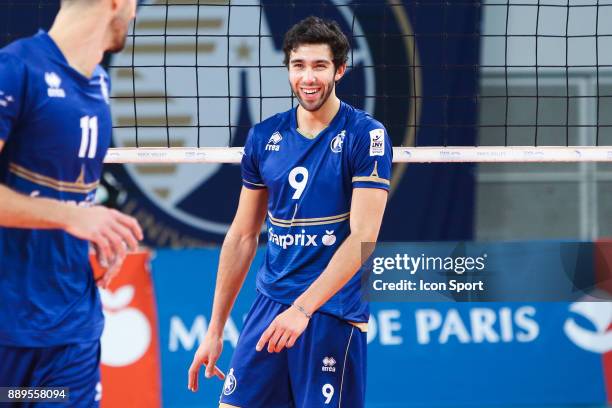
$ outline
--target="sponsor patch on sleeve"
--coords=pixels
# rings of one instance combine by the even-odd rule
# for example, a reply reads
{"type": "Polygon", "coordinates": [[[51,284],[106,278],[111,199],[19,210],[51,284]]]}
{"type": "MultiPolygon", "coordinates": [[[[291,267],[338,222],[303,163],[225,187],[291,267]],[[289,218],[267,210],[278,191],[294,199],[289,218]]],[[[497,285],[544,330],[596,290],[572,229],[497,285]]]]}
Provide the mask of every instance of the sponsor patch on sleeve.
{"type": "Polygon", "coordinates": [[[384,129],[374,129],[369,132],[371,141],[370,147],[370,151],[369,156],[384,156],[385,148],[384,133],[384,129]]]}

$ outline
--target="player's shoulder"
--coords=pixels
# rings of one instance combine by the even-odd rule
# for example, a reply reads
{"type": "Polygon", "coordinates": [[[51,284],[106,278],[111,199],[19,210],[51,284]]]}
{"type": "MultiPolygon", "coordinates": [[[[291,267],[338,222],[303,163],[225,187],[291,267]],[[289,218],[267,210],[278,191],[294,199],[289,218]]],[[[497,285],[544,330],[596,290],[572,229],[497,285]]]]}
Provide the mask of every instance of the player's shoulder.
{"type": "Polygon", "coordinates": [[[282,132],[283,129],[288,128],[291,120],[291,116],[295,111],[294,107],[287,111],[275,114],[254,125],[251,136],[257,140],[264,138],[266,142],[275,132],[282,132]]]}
{"type": "Polygon", "coordinates": [[[372,132],[377,133],[381,132],[384,134],[386,130],[383,124],[370,115],[368,112],[354,107],[348,104],[345,104],[346,109],[347,121],[350,125],[349,133],[355,141],[362,140],[363,143],[370,142],[372,132]]]}
{"type": "Polygon", "coordinates": [[[5,64],[9,66],[14,69],[23,69],[25,66],[25,61],[28,54],[29,43],[28,39],[20,39],[9,44],[0,50],[0,64],[5,64]]]}
{"type": "Polygon", "coordinates": [[[19,39],[12,42],[0,50],[0,56],[6,61],[10,61],[16,64],[27,65],[30,61],[34,60],[39,53],[41,46],[41,34],[39,34],[29,37],[19,39]]]}

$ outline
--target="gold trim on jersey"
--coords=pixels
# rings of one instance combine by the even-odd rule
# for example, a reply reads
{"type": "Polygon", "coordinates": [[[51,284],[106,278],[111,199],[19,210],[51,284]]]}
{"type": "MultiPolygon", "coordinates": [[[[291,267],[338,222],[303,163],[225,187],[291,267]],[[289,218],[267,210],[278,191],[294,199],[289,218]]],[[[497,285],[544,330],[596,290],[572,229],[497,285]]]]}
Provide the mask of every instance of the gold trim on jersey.
{"type": "Polygon", "coordinates": [[[61,192],[81,193],[86,194],[95,190],[98,185],[99,181],[88,183],[84,183],[84,169],[82,168],[80,173],[75,182],[70,182],[58,180],[32,171],[25,168],[14,163],[9,163],[9,171],[17,176],[42,186],[48,187],[61,192]]]}
{"type": "Polygon", "coordinates": [[[357,328],[362,332],[367,333],[368,331],[368,323],[366,322],[351,322],[349,321],[348,323],[353,326],[357,328]]]}
{"type": "Polygon", "coordinates": [[[256,186],[259,187],[266,187],[266,185],[264,184],[259,184],[248,181],[244,179],[242,179],[242,181],[250,185],[256,186]]]}
{"type": "Polygon", "coordinates": [[[390,181],[386,179],[380,178],[378,172],[377,167],[378,161],[375,161],[374,167],[372,173],[368,176],[364,176],[354,177],[352,178],[352,182],[374,182],[381,183],[386,185],[390,185],[390,181]]]}
{"type": "Polygon", "coordinates": [[[311,218],[297,218],[290,220],[286,220],[280,219],[273,217],[269,211],[268,216],[271,224],[281,227],[302,226],[313,226],[331,224],[337,223],[343,221],[348,220],[350,216],[350,211],[339,215],[325,217],[311,218]]]}
{"type": "Polygon", "coordinates": [[[386,185],[390,185],[390,181],[379,177],[367,176],[363,176],[361,177],[354,177],[352,178],[352,182],[374,182],[381,183],[386,185]]]}
{"type": "Polygon", "coordinates": [[[329,127],[327,126],[326,126],[315,135],[310,134],[298,128],[296,128],[296,131],[301,135],[306,138],[310,140],[314,140],[315,139],[329,127]]]}
{"type": "Polygon", "coordinates": [[[219,406],[219,408],[240,408],[240,407],[233,405],[225,403],[220,403],[219,406]]]}

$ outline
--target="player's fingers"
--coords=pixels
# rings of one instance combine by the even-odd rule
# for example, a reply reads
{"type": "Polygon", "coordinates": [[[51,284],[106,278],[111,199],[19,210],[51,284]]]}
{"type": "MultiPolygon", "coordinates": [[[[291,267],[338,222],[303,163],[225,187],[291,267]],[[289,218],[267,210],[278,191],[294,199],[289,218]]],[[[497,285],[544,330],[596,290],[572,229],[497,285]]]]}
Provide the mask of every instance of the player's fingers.
{"type": "Polygon", "coordinates": [[[188,389],[189,389],[194,392],[197,391],[198,387],[198,378],[199,370],[202,364],[197,357],[194,357],[194,359],[188,371],[188,389]]]}
{"type": "Polygon", "coordinates": [[[114,213],[118,220],[125,226],[130,229],[133,235],[139,240],[143,240],[143,233],[141,228],[137,220],[130,216],[124,214],[118,211],[114,210],[114,213]]]}
{"type": "Polygon", "coordinates": [[[286,345],[287,348],[292,348],[295,344],[299,336],[295,334],[292,334],[289,338],[286,345]]]}
{"type": "Polygon", "coordinates": [[[115,233],[119,235],[130,251],[136,251],[138,248],[138,242],[131,230],[126,227],[120,223],[112,223],[111,227],[115,233]]]}
{"type": "Polygon", "coordinates": [[[224,380],[225,378],[225,374],[216,366],[214,366],[214,373],[219,379],[224,380]]]}
{"type": "Polygon", "coordinates": [[[108,240],[105,235],[99,233],[94,236],[93,242],[96,244],[97,249],[100,253],[100,262],[102,267],[107,268],[109,261],[112,257],[112,252],[110,244],[108,240]]]}
{"type": "Polygon", "coordinates": [[[285,348],[287,343],[291,336],[291,334],[289,331],[285,331],[281,337],[280,338],[274,349],[275,352],[278,353],[284,348],[285,348]]]}
{"type": "Polygon", "coordinates": [[[126,249],[121,236],[116,233],[112,228],[108,228],[103,233],[107,238],[110,243],[112,254],[112,258],[111,256],[110,262],[114,264],[117,259],[123,259],[126,255],[126,249]]]}
{"type": "Polygon", "coordinates": [[[268,343],[267,351],[270,353],[274,353],[275,347],[281,337],[284,333],[284,330],[277,328],[274,333],[271,337],[268,343]]]}
{"type": "Polygon", "coordinates": [[[256,351],[261,351],[266,343],[270,338],[274,332],[274,326],[270,325],[264,332],[260,338],[256,346],[256,351]]]}
{"type": "Polygon", "coordinates": [[[107,270],[103,277],[102,286],[102,287],[106,289],[110,284],[112,280],[116,277],[120,270],[124,260],[124,258],[116,258],[113,263],[107,270]]]}
{"type": "Polygon", "coordinates": [[[206,368],[205,369],[205,377],[207,378],[211,378],[214,374],[215,368],[216,358],[210,357],[207,362],[204,363],[206,368]]]}

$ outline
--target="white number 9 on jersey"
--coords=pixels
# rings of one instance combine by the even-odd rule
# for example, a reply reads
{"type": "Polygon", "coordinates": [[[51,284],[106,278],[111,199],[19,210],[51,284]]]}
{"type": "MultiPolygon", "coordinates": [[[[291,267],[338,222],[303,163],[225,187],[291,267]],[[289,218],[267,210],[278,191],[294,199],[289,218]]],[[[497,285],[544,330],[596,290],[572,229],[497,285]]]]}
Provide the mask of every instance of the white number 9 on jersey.
{"type": "Polygon", "coordinates": [[[325,404],[329,404],[331,401],[334,394],[334,388],[330,383],[326,384],[322,387],[322,393],[323,395],[326,399],[325,404]]]}
{"type": "Polygon", "coordinates": [[[307,184],[308,180],[308,170],[304,167],[294,167],[290,172],[288,177],[290,186],[296,190],[293,195],[291,199],[299,199],[301,196],[307,184]],[[298,182],[298,175],[301,176],[298,182]]]}

